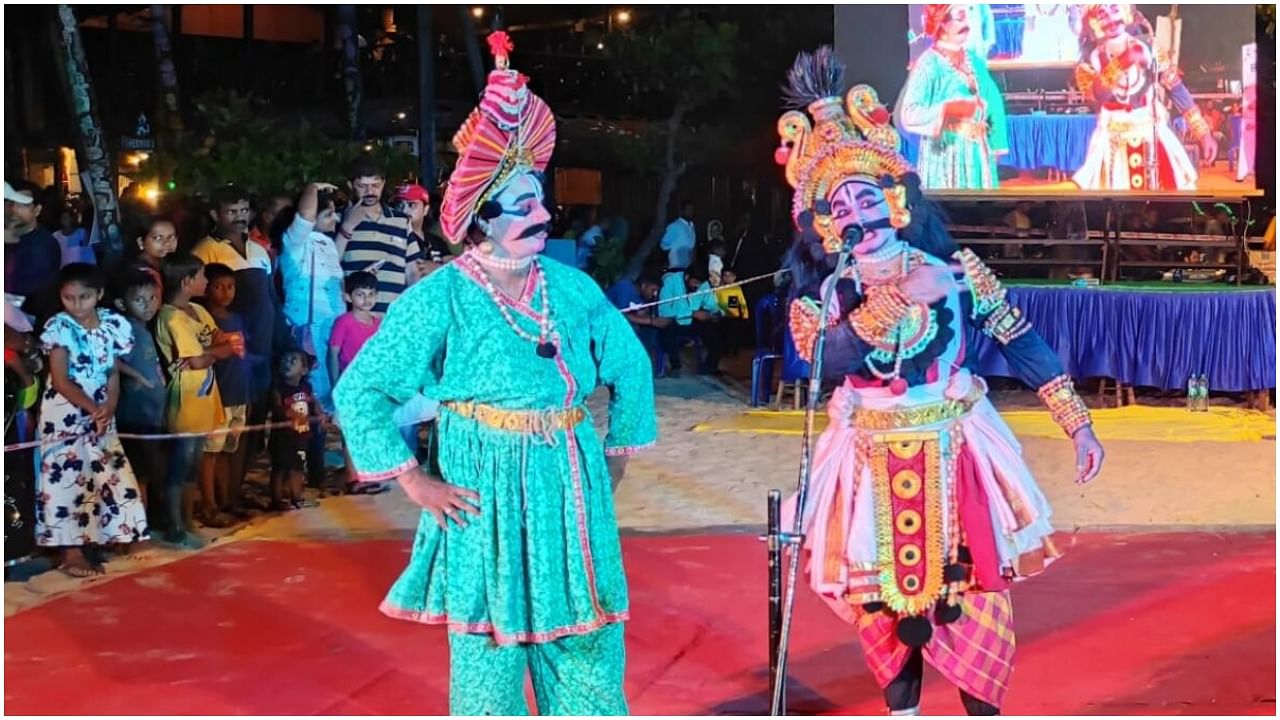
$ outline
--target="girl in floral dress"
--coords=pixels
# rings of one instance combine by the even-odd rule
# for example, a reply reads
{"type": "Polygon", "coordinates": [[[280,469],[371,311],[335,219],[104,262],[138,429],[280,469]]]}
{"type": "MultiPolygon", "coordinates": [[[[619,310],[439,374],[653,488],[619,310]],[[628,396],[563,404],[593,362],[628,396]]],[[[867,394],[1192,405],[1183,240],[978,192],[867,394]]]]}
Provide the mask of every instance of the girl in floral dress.
{"type": "Polygon", "coordinates": [[[41,336],[42,349],[49,356],[49,388],[43,393],[40,416],[41,460],[36,503],[36,537],[39,546],[60,548],[59,568],[74,578],[103,573],[102,560],[96,546],[147,540],[147,522],[137,483],[117,435],[114,416],[120,393],[120,380],[115,368],[117,359],[130,351],[134,338],[124,317],[98,307],[103,295],[103,276],[95,266],[74,262],[61,270],[58,287],[63,310],[48,321],[41,336]],[[80,549],[80,553],[67,553],[72,546],[80,549]]]}

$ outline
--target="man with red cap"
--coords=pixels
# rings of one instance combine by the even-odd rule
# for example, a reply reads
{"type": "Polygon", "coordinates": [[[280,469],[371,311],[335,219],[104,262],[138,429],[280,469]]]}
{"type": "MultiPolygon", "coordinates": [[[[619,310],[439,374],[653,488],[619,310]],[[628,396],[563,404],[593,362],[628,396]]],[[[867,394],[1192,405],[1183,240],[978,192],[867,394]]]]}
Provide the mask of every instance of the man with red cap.
{"type": "Polygon", "coordinates": [[[452,258],[448,246],[440,236],[428,230],[427,220],[431,209],[431,199],[427,190],[419,184],[406,184],[398,190],[396,198],[399,211],[409,217],[411,238],[416,238],[423,254],[418,263],[420,277],[425,277],[452,258]]]}

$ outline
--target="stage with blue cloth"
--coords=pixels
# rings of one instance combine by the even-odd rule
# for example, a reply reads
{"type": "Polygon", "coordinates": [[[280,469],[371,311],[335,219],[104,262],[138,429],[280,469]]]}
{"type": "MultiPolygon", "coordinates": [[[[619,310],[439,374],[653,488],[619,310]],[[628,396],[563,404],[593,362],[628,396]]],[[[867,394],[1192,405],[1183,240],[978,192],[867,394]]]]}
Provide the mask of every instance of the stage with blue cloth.
{"type": "MultiPolygon", "coordinates": [[[[1189,376],[1205,374],[1212,392],[1253,392],[1276,387],[1276,287],[1268,286],[1183,285],[1170,283],[1119,283],[1090,288],[1075,288],[1066,283],[1006,281],[1009,296],[1057,354],[1073,378],[1113,378],[1126,385],[1171,390],[1185,389],[1189,376]]],[[[978,374],[985,376],[1014,377],[994,341],[984,335],[972,350],[978,374]]]]}
{"type": "MultiPolygon", "coordinates": [[[[1066,173],[1073,173],[1084,164],[1089,142],[1097,122],[1096,114],[1043,114],[1007,115],[1006,122],[1009,152],[998,158],[998,166],[1023,171],[1053,169],[1066,173]]],[[[911,133],[902,133],[904,142],[904,155],[913,165],[917,164],[921,136],[911,133]]]]}

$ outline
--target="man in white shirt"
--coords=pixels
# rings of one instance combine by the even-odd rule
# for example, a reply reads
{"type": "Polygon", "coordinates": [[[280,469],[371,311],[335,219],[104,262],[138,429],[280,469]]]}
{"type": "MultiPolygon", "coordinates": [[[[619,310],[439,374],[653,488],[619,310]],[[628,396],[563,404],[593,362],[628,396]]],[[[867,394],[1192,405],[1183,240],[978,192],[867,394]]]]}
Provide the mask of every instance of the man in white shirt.
{"type": "Polygon", "coordinates": [[[698,374],[713,375],[719,373],[721,310],[708,280],[707,268],[698,266],[692,266],[682,270],[670,270],[663,277],[659,299],[658,314],[660,318],[669,318],[675,321],[661,336],[672,374],[677,374],[681,367],[680,351],[684,344],[700,339],[703,351],[698,370],[698,374]]]}
{"type": "Polygon", "coordinates": [[[696,230],[693,222],[694,214],[694,202],[685,200],[680,206],[680,215],[668,225],[661,241],[661,249],[668,251],[668,269],[681,269],[688,268],[692,264],[696,240],[696,230]]]}

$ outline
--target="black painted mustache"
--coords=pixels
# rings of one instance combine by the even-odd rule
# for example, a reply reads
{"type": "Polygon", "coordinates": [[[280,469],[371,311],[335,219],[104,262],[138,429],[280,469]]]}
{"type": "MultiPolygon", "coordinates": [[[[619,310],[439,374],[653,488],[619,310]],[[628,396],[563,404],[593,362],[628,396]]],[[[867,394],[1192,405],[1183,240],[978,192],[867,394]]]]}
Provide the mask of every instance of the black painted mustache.
{"type": "Polygon", "coordinates": [[[521,235],[516,239],[526,239],[540,234],[549,233],[549,226],[544,223],[533,226],[531,226],[521,233],[521,235]]]}

